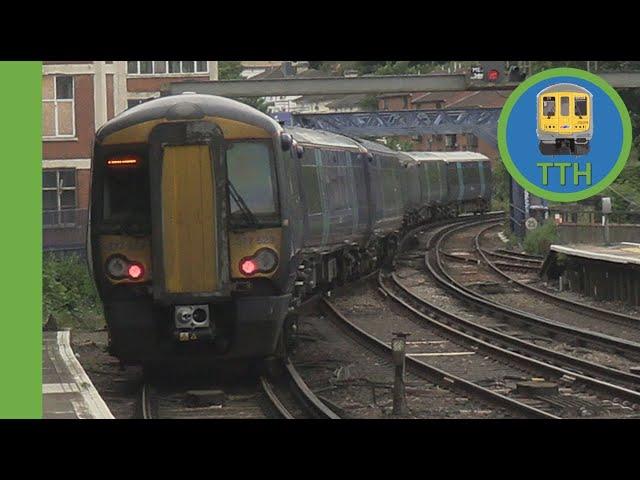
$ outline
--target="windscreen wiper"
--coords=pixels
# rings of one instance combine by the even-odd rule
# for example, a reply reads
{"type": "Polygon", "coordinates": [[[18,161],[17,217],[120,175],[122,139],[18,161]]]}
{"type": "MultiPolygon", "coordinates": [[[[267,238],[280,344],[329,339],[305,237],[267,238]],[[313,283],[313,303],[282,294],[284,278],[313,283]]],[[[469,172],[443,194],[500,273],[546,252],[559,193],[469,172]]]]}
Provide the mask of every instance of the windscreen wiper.
{"type": "Polygon", "coordinates": [[[249,208],[244,200],[230,180],[226,180],[228,185],[230,194],[232,198],[238,206],[248,226],[253,227],[258,227],[259,223],[257,219],[253,213],[249,208]]]}

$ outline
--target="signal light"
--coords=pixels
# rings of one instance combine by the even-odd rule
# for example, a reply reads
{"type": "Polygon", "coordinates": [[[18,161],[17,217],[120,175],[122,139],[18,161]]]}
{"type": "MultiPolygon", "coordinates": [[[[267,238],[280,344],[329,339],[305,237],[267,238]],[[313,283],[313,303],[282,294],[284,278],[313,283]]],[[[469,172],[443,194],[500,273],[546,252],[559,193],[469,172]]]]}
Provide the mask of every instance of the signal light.
{"type": "Polygon", "coordinates": [[[487,72],[487,80],[490,81],[495,82],[499,80],[500,74],[498,70],[492,69],[487,72]]]}
{"type": "Polygon", "coordinates": [[[134,263],[129,266],[127,271],[128,275],[131,279],[138,279],[142,277],[144,273],[144,270],[141,265],[137,263],[134,263]]]}
{"type": "Polygon", "coordinates": [[[251,275],[257,272],[257,266],[255,262],[251,259],[245,259],[241,261],[240,265],[240,269],[242,273],[246,275],[251,275]]]}

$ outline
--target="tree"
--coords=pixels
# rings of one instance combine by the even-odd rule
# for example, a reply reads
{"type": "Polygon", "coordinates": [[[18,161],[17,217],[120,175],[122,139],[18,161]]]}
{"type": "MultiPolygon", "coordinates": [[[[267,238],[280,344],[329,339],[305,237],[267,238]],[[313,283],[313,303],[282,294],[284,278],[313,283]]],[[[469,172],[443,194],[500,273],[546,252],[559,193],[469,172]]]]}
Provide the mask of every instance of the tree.
{"type": "Polygon", "coordinates": [[[218,64],[218,76],[219,80],[233,80],[241,78],[242,66],[240,61],[220,61],[218,64]]]}

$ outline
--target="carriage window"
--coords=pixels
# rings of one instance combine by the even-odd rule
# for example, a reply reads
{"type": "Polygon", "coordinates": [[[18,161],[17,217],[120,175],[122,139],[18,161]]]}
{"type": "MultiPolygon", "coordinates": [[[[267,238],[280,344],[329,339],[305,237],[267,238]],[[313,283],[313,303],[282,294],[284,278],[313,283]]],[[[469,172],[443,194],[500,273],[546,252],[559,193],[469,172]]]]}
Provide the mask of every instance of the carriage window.
{"type": "Polygon", "coordinates": [[[555,98],[553,97],[543,97],[543,112],[544,116],[555,116],[555,112],[556,108],[555,103],[555,98]]]}
{"type": "Polygon", "coordinates": [[[561,115],[564,116],[568,116],[569,114],[569,97],[562,96],[560,100],[561,106],[560,104],[561,110],[561,115]]]}
{"type": "Polygon", "coordinates": [[[575,115],[578,116],[586,116],[587,114],[587,98],[585,97],[577,97],[575,101],[575,115]]]}
{"type": "Polygon", "coordinates": [[[104,195],[104,205],[103,218],[105,222],[123,225],[148,225],[150,221],[150,198],[148,169],[145,161],[141,159],[140,164],[133,166],[123,166],[109,167],[105,168],[104,195]]]}
{"type": "MultiPolygon", "coordinates": [[[[228,179],[230,183],[259,223],[272,223],[277,220],[275,185],[275,175],[269,146],[265,143],[257,142],[236,142],[231,144],[227,150],[226,156],[228,179]]],[[[229,202],[230,207],[231,221],[243,222],[244,217],[241,206],[234,196],[230,195],[229,202]]]]}

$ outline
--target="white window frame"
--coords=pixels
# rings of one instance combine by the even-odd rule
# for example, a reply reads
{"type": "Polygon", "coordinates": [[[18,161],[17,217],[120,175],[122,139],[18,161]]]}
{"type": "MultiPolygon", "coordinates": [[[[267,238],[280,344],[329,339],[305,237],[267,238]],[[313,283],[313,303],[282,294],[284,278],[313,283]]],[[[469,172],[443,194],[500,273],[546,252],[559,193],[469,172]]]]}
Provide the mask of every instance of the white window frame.
{"type": "Polygon", "coordinates": [[[54,117],[55,135],[43,135],[42,139],[50,139],[67,138],[72,139],[76,138],[76,127],[75,104],[75,77],[72,75],[67,75],[62,74],[58,75],[51,75],[53,78],[53,99],[42,99],[43,103],[54,103],[54,117]],[[73,130],[71,134],[59,134],[58,109],[58,103],[71,103],[72,119],[72,126],[73,130]],[[72,95],[70,99],[57,99],[57,77],[70,77],[72,81],[72,95]]]}
{"type": "Polygon", "coordinates": [[[157,61],[160,62],[164,62],[165,66],[165,73],[155,73],[155,67],[156,61],[151,61],[152,71],[151,73],[140,73],[141,61],[136,61],[137,65],[137,72],[128,72],[128,65],[129,61],[127,61],[127,75],[132,76],[142,76],[140,77],[149,76],[189,76],[202,75],[209,74],[209,62],[205,61],[206,66],[204,71],[197,71],[197,65],[198,61],[192,61],[194,70],[191,72],[183,72],[183,61],[180,61],[180,72],[169,72],[169,65],[170,61],[157,61]]]}
{"type": "Polygon", "coordinates": [[[43,224],[43,228],[55,228],[75,226],[75,222],[69,223],[62,223],[62,213],[64,212],[73,211],[78,209],[77,172],[76,168],[54,168],[43,170],[43,172],[55,172],[56,176],[56,187],[44,187],[44,181],[42,191],[56,191],[56,209],[45,209],[43,204],[43,213],[52,212],[56,212],[57,223],[53,223],[43,224]],[[63,191],[74,191],[74,208],[62,208],[61,200],[63,191]],[[66,187],[61,184],[61,171],[73,171],[74,175],[74,185],[71,187],[66,187]]]}

